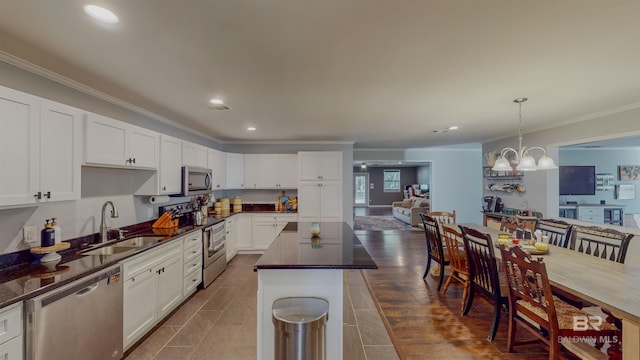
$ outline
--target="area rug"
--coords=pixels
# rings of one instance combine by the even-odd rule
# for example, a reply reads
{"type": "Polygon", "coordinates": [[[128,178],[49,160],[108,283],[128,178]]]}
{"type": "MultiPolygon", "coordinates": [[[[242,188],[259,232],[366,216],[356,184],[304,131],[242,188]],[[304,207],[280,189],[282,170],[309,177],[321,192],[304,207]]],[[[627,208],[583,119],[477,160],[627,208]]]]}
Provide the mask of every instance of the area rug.
{"type": "Polygon", "coordinates": [[[360,230],[381,231],[388,230],[411,231],[423,231],[422,227],[413,227],[397,219],[392,216],[356,216],[354,219],[354,230],[360,230]]]}

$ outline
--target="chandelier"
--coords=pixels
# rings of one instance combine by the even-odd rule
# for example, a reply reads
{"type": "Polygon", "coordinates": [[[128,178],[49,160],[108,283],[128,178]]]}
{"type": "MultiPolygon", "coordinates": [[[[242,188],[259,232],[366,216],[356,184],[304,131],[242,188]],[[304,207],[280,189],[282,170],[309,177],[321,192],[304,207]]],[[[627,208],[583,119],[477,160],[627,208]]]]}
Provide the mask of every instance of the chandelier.
{"type": "Polygon", "coordinates": [[[522,103],[528,100],[525,98],[518,98],[512,101],[519,105],[519,123],[518,136],[519,146],[518,150],[509,147],[503,148],[492,169],[494,171],[513,171],[512,164],[516,165],[516,171],[530,171],[556,169],[558,169],[552,158],[548,156],[546,150],[541,147],[522,147],[522,103]],[[530,153],[533,150],[542,150],[542,155],[536,164],[536,161],[530,153]],[[506,157],[508,153],[512,153],[516,156],[510,163],[506,157]]]}

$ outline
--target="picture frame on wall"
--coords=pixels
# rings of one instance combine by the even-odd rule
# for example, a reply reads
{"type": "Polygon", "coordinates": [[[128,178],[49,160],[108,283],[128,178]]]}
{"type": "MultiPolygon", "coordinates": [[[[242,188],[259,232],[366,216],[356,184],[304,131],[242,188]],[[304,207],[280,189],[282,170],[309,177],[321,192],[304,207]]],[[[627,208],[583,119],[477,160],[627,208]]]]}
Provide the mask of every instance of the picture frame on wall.
{"type": "Polygon", "coordinates": [[[640,165],[620,165],[618,166],[619,174],[619,180],[622,181],[640,181],[640,165]]]}

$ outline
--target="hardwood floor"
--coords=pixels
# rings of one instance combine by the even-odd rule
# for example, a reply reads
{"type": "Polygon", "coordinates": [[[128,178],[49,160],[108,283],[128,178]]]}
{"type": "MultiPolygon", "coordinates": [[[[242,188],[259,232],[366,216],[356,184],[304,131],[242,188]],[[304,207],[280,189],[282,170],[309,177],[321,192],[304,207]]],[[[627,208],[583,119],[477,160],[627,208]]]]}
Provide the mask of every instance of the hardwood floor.
{"type": "MultiPolygon", "coordinates": [[[[494,343],[487,340],[492,314],[492,305],[479,296],[468,316],[460,316],[460,299],[463,288],[458,284],[452,284],[445,296],[437,292],[437,279],[430,276],[423,280],[426,245],[423,231],[355,231],[357,235],[377,263],[380,269],[363,271],[364,279],[359,271],[346,271],[344,360],[435,359],[515,359],[538,360],[548,359],[548,353],[538,344],[517,347],[515,353],[506,353],[507,321],[504,315],[494,343]]],[[[127,359],[256,359],[256,301],[257,277],[251,268],[260,255],[243,255],[235,258],[222,276],[206,289],[199,291],[176,311],[149,336],[127,355],[127,359]]],[[[356,216],[373,215],[391,215],[390,207],[355,209],[356,216]]]]}

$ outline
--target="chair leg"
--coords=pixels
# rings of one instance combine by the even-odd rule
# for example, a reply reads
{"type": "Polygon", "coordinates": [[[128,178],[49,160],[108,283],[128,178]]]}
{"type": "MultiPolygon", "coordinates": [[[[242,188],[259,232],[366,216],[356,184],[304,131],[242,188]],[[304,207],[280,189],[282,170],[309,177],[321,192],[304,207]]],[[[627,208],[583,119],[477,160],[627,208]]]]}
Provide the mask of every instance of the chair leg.
{"type": "Polygon", "coordinates": [[[501,305],[500,301],[496,300],[494,306],[494,318],[490,331],[488,338],[489,341],[493,341],[497,332],[500,320],[501,306],[501,305]]]}
{"type": "Polygon", "coordinates": [[[549,359],[552,360],[556,360],[560,359],[560,342],[558,341],[552,341],[557,338],[554,335],[551,340],[550,342],[549,340],[549,359]]]}
{"type": "Polygon", "coordinates": [[[423,278],[424,280],[427,276],[428,275],[431,264],[431,257],[432,256],[428,255],[426,264],[426,268],[424,274],[423,273],[423,278]]]}
{"type": "Polygon", "coordinates": [[[454,272],[452,271],[449,275],[447,279],[444,284],[444,286],[440,292],[440,293],[444,295],[446,292],[454,276],[454,272]]]}
{"type": "Polygon", "coordinates": [[[464,307],[462,313],[463,316],[466,316],[471,308],[473,303],[475,290],[473,285],[469,285],[469,292],[467,297],[465,301],[464,307]]]}
{"type": "Polygon", "coordinates": [[[444,278],[444,267],[446,267],[442,264],[440,264],[439,273],[439,278],[438,291],[440,291],[442,287],[444,278]]]}
{"type": "Polygon", "coordinates": [[[514,319],[513,318],[514,316],[510,311],[509,316],[508,335],[507,344],[507,348],[508,352],[512,352],[513,351],[513,347],[515,343],[516,333],[516,329],[517,325],[514,319]]]}
{"type": "Polygon", "coordinates": [[[468,297],[470,284],[469,280],[467,280],[464,284],[464,286],[461,303],[461,310],[464,315],[464,313],[465,308],[467,297],[468,297]]]}

